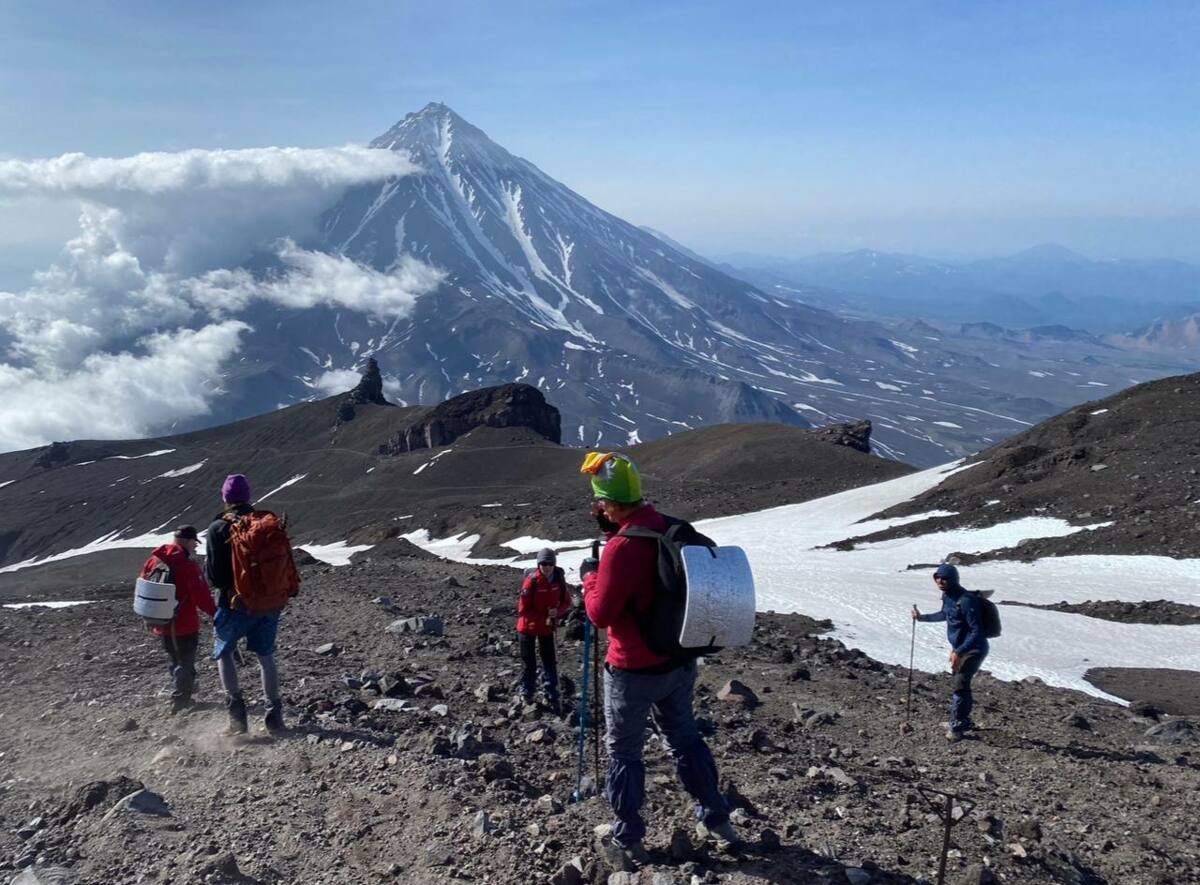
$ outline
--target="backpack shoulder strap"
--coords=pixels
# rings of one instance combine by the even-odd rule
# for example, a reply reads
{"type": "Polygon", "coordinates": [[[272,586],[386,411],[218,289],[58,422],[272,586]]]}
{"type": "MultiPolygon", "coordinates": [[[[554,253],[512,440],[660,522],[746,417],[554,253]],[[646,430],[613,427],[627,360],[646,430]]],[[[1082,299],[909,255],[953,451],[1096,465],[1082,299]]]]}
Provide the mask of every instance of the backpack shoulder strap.
{"type": "Polygon", "coordinates": [[[634,538],[640,538],[657,541],[665,540],[667,535],[642,526],[627,526],[619,531],[618,536],[634,538]]]}

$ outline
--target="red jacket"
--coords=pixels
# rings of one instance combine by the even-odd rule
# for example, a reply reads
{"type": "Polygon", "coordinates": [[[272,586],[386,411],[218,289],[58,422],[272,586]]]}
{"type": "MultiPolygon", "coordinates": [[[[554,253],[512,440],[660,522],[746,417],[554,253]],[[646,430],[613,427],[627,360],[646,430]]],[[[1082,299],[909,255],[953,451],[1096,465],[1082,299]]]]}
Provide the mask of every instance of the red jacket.
{"type": "Polygon", "coordinates": [[[571,610],[572,602],[562,570],[555,568],[551,578],[546,578],[539,569],[524,578],[518,604],[517,631],[523,634],[537,636],[550,636],[554,631],[547,623],[548,618],[561,619],[571,610]]]}
{"type": "Polygon", "coordinates": [[[153,627],[152,632],[159,636],[168,635],[185,636],[199,633],[200,625],[197,608],[201,609],[211,617],[215,615],[216,607],[199,565],[183,548],[171,542],[156,548],[144,566],[141,577],[148,578],[159,561],[164,562],[171,568],[172,578],[176,587],[177,609],[173,632],[171,627],[153,627]]]}
{"type": "MultiPolygon", "coordinates": [[[[628,538],[615,534],[607,541],[598,570],[584,577],[584,600],[589,619],[598,627],[607,628],[608,641],[607,662],[614,667],[625,669],[638,669],[655,667],[666,663],[670,659],[656,654],[646,646],[635,618],[635,611],[646,612],[656,586],[658,562],[657,545],[645,539],[628,538]],[[634,611],[630,610],[631,599],[634,611]]],[[[646,504],[632,512],[619,528],[638,526],[664,533],[669,526],[666,520],[652,505],[646,504]]]]}

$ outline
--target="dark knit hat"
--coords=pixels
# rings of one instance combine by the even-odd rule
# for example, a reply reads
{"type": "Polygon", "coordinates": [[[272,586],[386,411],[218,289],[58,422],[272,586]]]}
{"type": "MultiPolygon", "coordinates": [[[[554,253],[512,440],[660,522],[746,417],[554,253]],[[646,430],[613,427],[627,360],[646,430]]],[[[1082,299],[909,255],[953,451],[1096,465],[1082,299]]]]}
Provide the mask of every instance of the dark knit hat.
{"type": "Polygon", "coordinates": [[[554,565],[556,564],[556,554],[554,550],[550,548],[544,548],[539,551],[536,561],[537,565],[547,564],[554,565]]]}
{"type": "Polygon", "coordinates": [[[222,499],[227,503],[249,503],[251,499],[251,491],[247,477],[242,474],[233,474],[227,476],[222,486],[222,499]]]}
{"type": "Polygon", "coordinates": [[[177,540],[198,540],[198,533],[196,527],[189,525],[181,525],[174,531],[174,538],[177,540]]]}

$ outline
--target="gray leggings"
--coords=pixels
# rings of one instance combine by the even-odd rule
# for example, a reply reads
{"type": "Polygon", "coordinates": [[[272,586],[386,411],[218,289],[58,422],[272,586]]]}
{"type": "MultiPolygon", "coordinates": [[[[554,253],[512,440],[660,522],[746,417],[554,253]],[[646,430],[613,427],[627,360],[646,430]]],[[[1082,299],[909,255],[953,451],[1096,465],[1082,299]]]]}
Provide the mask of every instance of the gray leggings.
{"type": "MultiPolygon", "coordinates": [[[[280,686],[278,672],[274,655],[257,655],[259,661],[264,698],[268,704],[277,704],[280,700],[280,686]]],[[[237,666],[232,649],[217,659],[219,676],[223,687],[229,695],[236,696],[241,694],[237,666]]]]}

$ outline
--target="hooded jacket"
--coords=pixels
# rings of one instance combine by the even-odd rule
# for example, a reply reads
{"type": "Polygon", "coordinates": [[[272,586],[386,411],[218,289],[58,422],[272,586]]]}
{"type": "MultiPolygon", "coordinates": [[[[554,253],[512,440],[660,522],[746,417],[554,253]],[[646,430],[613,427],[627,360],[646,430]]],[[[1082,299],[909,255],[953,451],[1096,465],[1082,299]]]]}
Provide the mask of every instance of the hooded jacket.
{"type": "Polygon", "coordinates": [[[984,635],[982,602],[956,582],[947,586],[942,592],[942,609],[938,612],[922,615],[917,619],[923,622],[946,622],[948,639],[953,651],[960,656],[971,654],[987,654],[990,645],[984,635]]]}
{"type": "Polygon", "coordinates": [[[572,608],[572,600],[562,569],[556,567],[548,579],[538,568],[524,578],[518,604],[518,617],[516,629],[520,633],[533,636],[549,636],[554,632],[547,622],[552,617],[561,620],[572,608]]]}
{"type": "MultiPolygon", "coordinates": [[[[636,619],[648,610],[657,582],[658,560],[657,545],[640,538],[629,538],[615,533],[609,536],[598,570],[587,575],[584,580],[586,612],[595,626],[608,629],[608,647],[606,661],[613,667],[630,670],[650,669],[667,665],[671,660],[655,653],[647,647],[636,619]]],[[[648,528],[657,532],[665,532],[669,526],[665,517],[657,512],[652,505],[646,504],[633,511],[619,527],[636,526],[648,528]]]]}
{"type": "Polygon", "coordinates": [[[200,623],[197,609],[202,610],[211,617],[215,615],[216,609],[211,593],[197,562],[191,558],[183,547],[172,542],[156,548],[144,566],[141,577],[148,578],[159,562],[166,563],[171,570],[171,577],[176,589],[177,608],[173,626],[151,628],[155,635],[189,636],[199,633],[200,623]]]}

